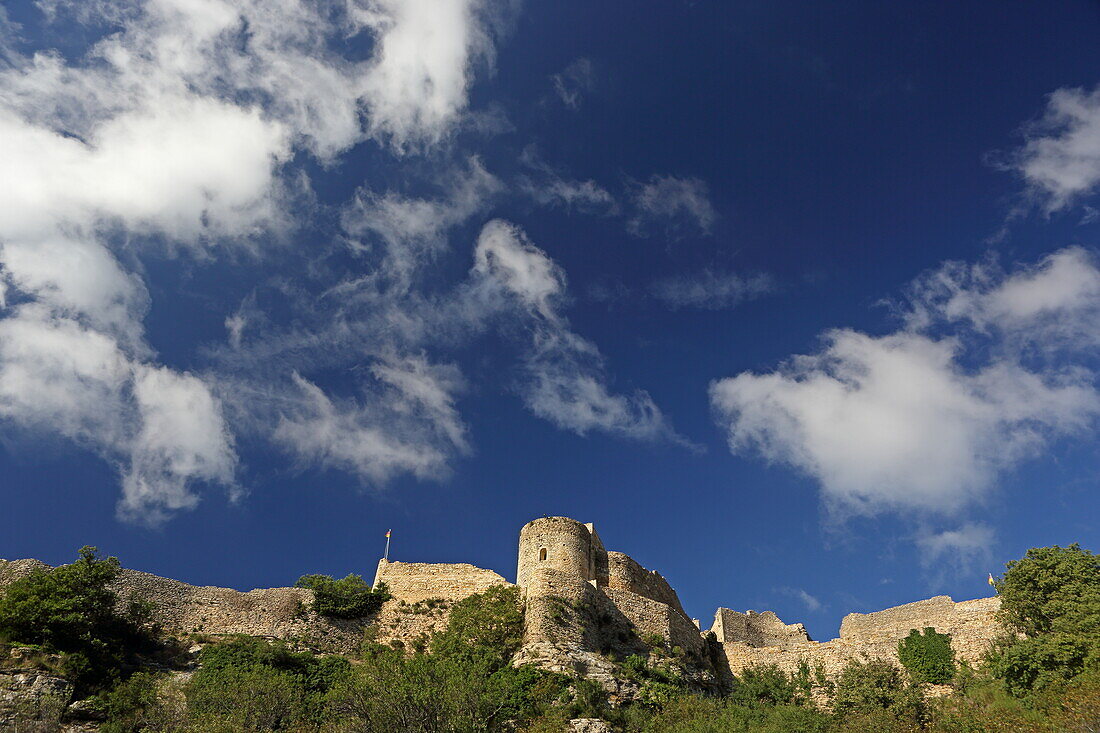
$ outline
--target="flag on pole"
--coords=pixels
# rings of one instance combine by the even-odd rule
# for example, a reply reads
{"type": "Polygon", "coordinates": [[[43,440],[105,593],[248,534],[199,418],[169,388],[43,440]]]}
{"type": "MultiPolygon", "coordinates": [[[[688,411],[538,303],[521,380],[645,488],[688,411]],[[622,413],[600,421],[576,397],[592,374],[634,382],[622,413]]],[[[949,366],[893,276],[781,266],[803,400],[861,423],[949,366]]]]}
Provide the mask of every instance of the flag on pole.
{"type": "Polygon", "coordinates": [[[995,587],[995,582],[993,577],[991,573],[990,573],[988,577],[988,584],[991,586],[995,587]]]}
{"type": "Polygon", "coordinates": [[[388,539],[390,538],[392,530],[387,530],[386,537],[388,539]]]}

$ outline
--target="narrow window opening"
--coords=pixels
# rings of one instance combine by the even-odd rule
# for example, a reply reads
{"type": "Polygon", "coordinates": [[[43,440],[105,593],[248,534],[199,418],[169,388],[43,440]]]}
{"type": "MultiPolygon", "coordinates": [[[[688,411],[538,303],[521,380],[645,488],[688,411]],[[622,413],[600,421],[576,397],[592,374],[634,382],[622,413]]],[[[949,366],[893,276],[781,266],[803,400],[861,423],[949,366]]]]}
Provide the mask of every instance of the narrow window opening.
{"type": "Polygon", "coordinates": [[[546,560],[547,554],[547,549],[542,547],[539,551],[539,561],[541,562],[546,560]]]}

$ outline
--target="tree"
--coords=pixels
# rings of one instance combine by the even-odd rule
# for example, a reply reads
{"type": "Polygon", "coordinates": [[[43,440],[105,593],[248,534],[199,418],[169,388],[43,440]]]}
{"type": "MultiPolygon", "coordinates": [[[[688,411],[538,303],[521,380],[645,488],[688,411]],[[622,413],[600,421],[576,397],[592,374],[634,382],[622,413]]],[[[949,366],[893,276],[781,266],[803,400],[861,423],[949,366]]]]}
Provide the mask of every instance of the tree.
{"type": "Polygon", "coordinates": [[[1063,632],[1088,636],[1100,632],[1100,558],[1075,543],[1066,548],[1057,546],[1030,549],[1022,560],[1009,561],[1004,577],[995,584],[1001,603],[1001,620],[1013,630],[1033,638],[1043,633],[1063,632]]]}
{"type": "Polygon", "coordinates": [[[378,587],[373,589],[359,575],[351,574],[337,581],[329,575],[311,574],[303,576],[296,582],[295,586],[312,590],[314,594],[313,610],[320,615],[342,618],[361,618],[375,613],[390,596],[384,583],[379,583],[378,587]]]}
{"type": "Polygon", "coordinates": [[[1100,670],[1100,557],[1073,544],[1066,548],[1056,546],[1030,549],[1023,559],[1009,562],[1004,577],[995,585],[1001,600],[1000,618],[1012,634],[999,642],[987,660],[993,675],[1003,680],[1007,689],[1017,696],[1070,680],[1084,672],[1100,670]]]}
{"type": "Polygon", "coordinates": [[[914,681],[935,684],[947,684],[953,679],[955,672],[955,664],[950,635],[937,633],[933,627],[926,627],[922,633],[915,629],[911,630],[909,635],[898,643],[898,659],[907,670],[914,681]]]}
{"type": "Polygon", "coordinates": [[[116,557],[99,558],[96,547],[84,546],[74,563],[50,569],[38,569],[8,585],[0,598],[0,637],[27,644],[39,645],[48,651],[61,653],[64,657],[65,671],[83,689],[98,689],[118,678],[123,670],[134,663],[137,654],[154,650],[155,646],[150,620],[151,606],[136,599],[120,605],[118,595],[108,586],[119,574],[120,564],[116,557]]]}

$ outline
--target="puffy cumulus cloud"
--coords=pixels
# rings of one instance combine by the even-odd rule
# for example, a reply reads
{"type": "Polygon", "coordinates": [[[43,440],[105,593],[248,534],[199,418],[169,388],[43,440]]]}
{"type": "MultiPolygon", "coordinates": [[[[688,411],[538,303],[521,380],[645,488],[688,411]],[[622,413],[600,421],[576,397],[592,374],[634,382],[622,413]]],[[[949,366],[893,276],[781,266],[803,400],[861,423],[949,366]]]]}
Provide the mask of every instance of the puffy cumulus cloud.
{"type": "Polygon", "coordinates": [[[818,353],[794,357],[773,373],[744,373],[711,384],[710,401],[726,430],[733,452],[758,452],[773,461],[789,464],[818,480],[827,506],[838,513],[872,514],[903,509],[925,515],[957,515],[986,495],[998,475],[1058,437],[1089,431],[1100,411],[1094,373],[1082,362],[1034,367],[1013,342],[1044,339],[1045,316],[1058,309],[1068,321],[1094,310],[1097,300],[1071,288],[1053,297],[1048,288],[1066,276],[1062,270],[1066,261],[1091,271],[1084,282],[1099,274],[1084,253],[1071,248],[1009,275],[996,275],[991,267],[969,270],[954,262],[917,282],[913,309],[903,330],[880,337],[842,329],[825,334],[825,347],[818,353]],[[974,331],[974,324],[994,329],[989,335],[974,331]],[[1003,336],[1011,328],[1013,341],[1003,336]]]}
{"type": "Polygon", "coordinates": [[[236,462],[231,440],[218,403],[205,384],[196,377],[144,364],[129,357],[110,336],[97,332],[36,302],[19,305],[12,316],[0,320],[0,414],[6,422],[29,430],[59,434],[102,455],[122,470],[123,496],[118,509],[122,517],[156,524],[173,510],[193,506],[199,499],[193,488],[204,481],[232,485],[236,462]]]}
{"type": "Polygon", "coordinates": [[[693,229],[708,235],[718,216],[710,200],[707,184],[698,178],[654,175],[647,183],[636,186],[633,194],[634,214],[627,224],[628,230],[638,236],[647,236],[654,228],[659,228],[671,234],[675,234],[686,229],[693,229]]]}
{"type": "Polygon", "coordinates": [[[525,379],[519,390],[530,411],[562,428],[583,435],[591,431],[601,431],[636,439],[670,439],[681,442],[649,395],[642,390],[629,395],[613,394],[608,386],[602,357],[595,345],[572,331],[567,320],[559,311],[566,287],[564,272],[517,227],[500,219],[487,223],[478,238],[473,271],[475,292],[480,302],[494,308],[507,308],[510,301],[519,306],[532,336],[531,349],[524,358],[525,379]]]}
{"type": "Polygon", "coordinates": [[[410,474],[422,479],[441,477],[449,472],[451,458],[469,452],[466,428],[455,407],[455,394],[464,387],[461,375],[452,365],[432,365],[422,355],[377,362],[370,371],[378,384],[366,390],[362,401],[336,402],[316,385],[297,375],[293,378],[300,395],[297,401],[285,408],[274,434],[275,438],[304,460],[352,472],[368,483],[378,486],[401,474],[410,474]]]}
{"type": "Polygon", "coordinates": [[[474,66],[479,63],[491,65],[494,56],[493,31],[498,25],[500,9],[485,0],[367,0],[355,6],[354,17],[375,35],[376,49],[363,85],[364,101],[368,111],[370,133],[378,138],[389,141],[397,151],[402,151],[439,143],[465,108],[474,66]]]}
{"type": "Polygon", "coordinates": [[[10,50],[0,78],[0,154],[6,162],[0,181],[0,270],[8,306],[0,325],[7,335],[0,357],[3,415],[11,426],[58,434],[95,450],[121,469],[123,489],[120,515],[154,522],[197,501],[196,487],[206,482],[232,486],[236,454],[218,402],[200,378],[160,367],[142,334],[149,296],[138,275],[123,265],[116,245],[138,250],[147,242],[168,243],[207,258],[226,238],[250,243],[252,235],[281,221],[281,169],[299,145],[323,158],[361,139],[356,70],[327,53],[327,43],[335,29],[326,12],[292,0],[269,3],[161,0],[129,3],[71,3],[60,0],[43,6],[53,17],[72,12],[74,21],[114,29],[78,58],[45,49],[27,57],[10,50]]]}
{"type": "Polygon", "coordinates": [[[718,310],[733,307],[746,300],[750,300],[775,290],[775,283],[770,275],[759,273],[743,275],[731,272],[716,272],[707,268],[696,274],[673,276],[654,282],[650,288],[652,295],[674,309],[691,308],[718,310]]]}
{"type": "Polygon", "coordinates": [[[561,72],[551,76],[551,81],[555,92],[563,104],[567,107],[574,110],[579,108],[585,94],[593,89],[595,82],[595,73],[594,66],[589,59],[582,57],[573,61],[561,72]]]}
{"type": "Polygon", "coordinates": [[[1089,92],[1083,89],[1060,89],[1051,94],[1044,114],[1040,121],[1028,127],[1026,143],[1010,157],[1007,166],[1023,178],[1028,187],[1028,192],[1048,215],[1064,209],[1095,192],[1100,184],[1100,87],[1089,92]]]}
{"type": "Polygon", "coordinates": [[[189,374],[181,374],[166,368],[138,364],[133,366],[132,389],[138,413],[137,432],[127,444],[130,451],[130,466],[123,480],[123,496],[119,510],[124,517],[154,522],[166,519],[172,511],[193,507],[199,500],[192,488],[195,481],[217,483],[233,487],[237,460],[232,439],[222,415],[221,406],[201,380],[189,374]]]}

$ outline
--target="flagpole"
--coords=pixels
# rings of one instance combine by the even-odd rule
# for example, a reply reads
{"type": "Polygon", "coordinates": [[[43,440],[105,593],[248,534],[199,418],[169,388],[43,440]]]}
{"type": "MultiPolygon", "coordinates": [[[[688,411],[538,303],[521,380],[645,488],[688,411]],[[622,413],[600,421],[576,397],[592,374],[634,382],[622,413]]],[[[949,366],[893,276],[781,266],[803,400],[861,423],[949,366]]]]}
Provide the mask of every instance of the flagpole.
{"type": "Polygon", "coordinates": [[[390,546],[390,531],[387,531],[386,538],[386,544],[384,558],[388,563],[388,557],[390,546]]]}

